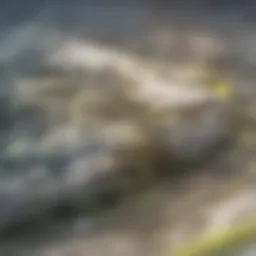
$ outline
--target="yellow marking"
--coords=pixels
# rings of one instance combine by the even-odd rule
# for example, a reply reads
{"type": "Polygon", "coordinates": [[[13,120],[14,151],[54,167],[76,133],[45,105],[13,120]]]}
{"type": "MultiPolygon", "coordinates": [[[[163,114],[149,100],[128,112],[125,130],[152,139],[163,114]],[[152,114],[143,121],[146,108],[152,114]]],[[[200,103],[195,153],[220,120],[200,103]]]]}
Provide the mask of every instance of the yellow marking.
{"type": "Polygon", "coordinates": [[[228,100],[232,97],[233,91],[231,86],[228,82],[224,81],[220,81],[216,83],[213,86],[213,91],[215,95],[219,98],[224,100],[228,100]]]}
{"type": "Polygon", "coordinates": [[[224,254],[245,245],[252,240],[253,240],[256,234],[256,221],[248,221],[248,223],[238,224],[226,231],[221,232],[221,230],[217,235],[209,237],[203,237],[198,241],[191,244],[187,246],[178,252],[171,254],[173,256],[203,256],[224,254]]]}

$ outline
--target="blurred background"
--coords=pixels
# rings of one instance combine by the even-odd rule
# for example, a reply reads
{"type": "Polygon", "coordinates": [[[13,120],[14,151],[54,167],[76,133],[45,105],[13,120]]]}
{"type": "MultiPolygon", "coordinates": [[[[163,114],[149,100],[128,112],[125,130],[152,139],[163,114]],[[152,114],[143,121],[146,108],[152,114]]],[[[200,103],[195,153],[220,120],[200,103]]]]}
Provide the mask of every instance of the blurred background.
{"type": "Polygon", "coordinates": [[[92,0],[38,0],[8,1],[2,0],[0,4],[0,255],[29,256],[146,255],[151,256],[184,255],[255,255],[256,217],[256,22],[255,16],[256,6],[255,1],[207,0],[137,0],[92,0]],[[199,242],[211,251],[195,247],[199,242]],[[218,242],[206,242],[217,238],[218,242]]]}

